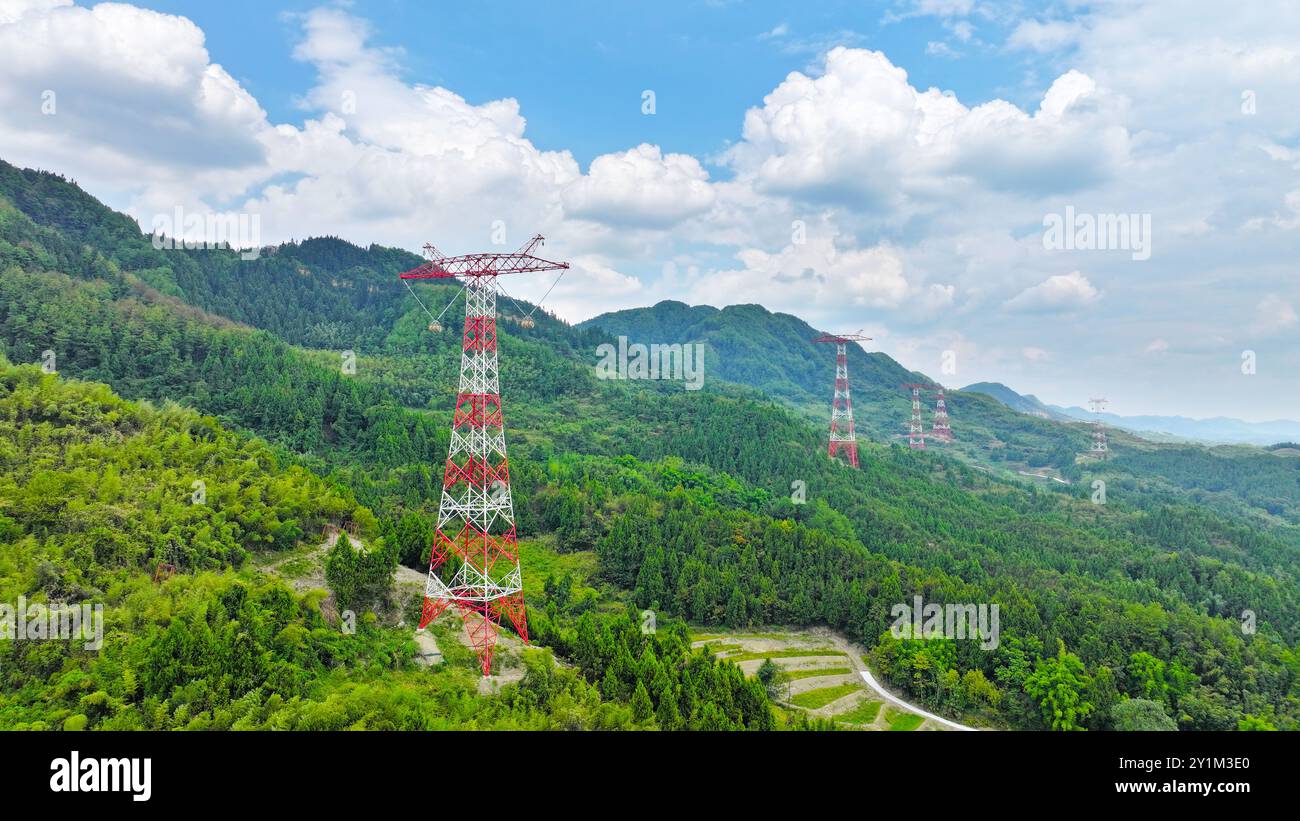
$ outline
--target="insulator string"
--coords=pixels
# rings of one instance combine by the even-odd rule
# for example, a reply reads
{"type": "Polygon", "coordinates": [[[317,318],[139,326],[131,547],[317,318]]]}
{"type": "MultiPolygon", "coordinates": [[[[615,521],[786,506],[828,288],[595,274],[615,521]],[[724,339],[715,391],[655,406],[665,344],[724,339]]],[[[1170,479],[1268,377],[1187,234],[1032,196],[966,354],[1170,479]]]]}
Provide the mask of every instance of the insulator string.
{"type": "Polygon", "coordinates": [[[402,281],[417,303],[434,322],[439,322],[442,317],[455,302],[463,291],[464,286],[453,296],[451,300],[439,315],[435,317],[424,304],[412,288],[407,280],[403,279],[402,281]]]}

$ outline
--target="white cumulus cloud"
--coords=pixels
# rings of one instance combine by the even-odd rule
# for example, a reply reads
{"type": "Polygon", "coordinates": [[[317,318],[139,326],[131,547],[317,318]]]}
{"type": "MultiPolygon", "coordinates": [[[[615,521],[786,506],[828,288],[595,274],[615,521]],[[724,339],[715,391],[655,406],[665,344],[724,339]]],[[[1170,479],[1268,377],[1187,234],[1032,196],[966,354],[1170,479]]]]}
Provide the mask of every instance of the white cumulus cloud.
{"type": "Polygon", "coordinates": [[[562,194],[566,212],[570,216],[618,225],[629,224],[646,226],[667,227],[708,210],[715,200],[715,194],[708,182],[708,174],[693,156],[681,154],[662,155],[658,146],[642,144],[621,154],[606,154],[593,160],[587,175],[570,185],[562,194]]]}
{"type": "Polygon", "coordinates": [[[971,108],[937,89],[919,90],[910,84],[906,73],[880,52],[840,47],[828,52],[820,77],[794,72],[745,116],[742,141],[728,150],[725,158],[741,179],[749,181],[760,191],[808,200],[880,209],[901,207],[911,201],[950,196],[955,185],[1036,192],[1067,191],[1106,178],[1127,157],[1130,137],[1123,125],[1113,120],[1122,108],[1081,71],[1066,72],[1049,88],[1036,112],[1029,113],[1006,101],[994,100],[971,108]]]}
{"type": "Polygon", "coordinates": [[[1099,299],[1101,294],[1078,270],[1068,274],[1053,276],[1038,284],[1026,289],[1005,303],[1006,309],[1018,312],[1056,312],[1076,310],[1091,305],[1099,299]]]}
{"type": "Polygon", "coordinates": [[[817,232],[801,244],[789,244],[776,253],[750,248],[737,255],[743,267],[706,273],[698,276],[690,292],[692,300],[720,306],[740,301],[756,301],[772,309],[796,311],[803,316],[825,315],[836,310],[889,309],[901,306],[914,291],[904,274],[905,264],[897,249],[885,244],[864,249],[837,247],[832,236],[817,232]]]}

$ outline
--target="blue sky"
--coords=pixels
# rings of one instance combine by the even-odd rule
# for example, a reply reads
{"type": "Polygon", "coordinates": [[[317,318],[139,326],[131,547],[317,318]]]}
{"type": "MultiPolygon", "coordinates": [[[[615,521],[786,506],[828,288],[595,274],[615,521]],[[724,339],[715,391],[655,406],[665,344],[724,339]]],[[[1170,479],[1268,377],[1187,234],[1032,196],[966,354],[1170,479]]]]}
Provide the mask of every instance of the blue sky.
{"type": "MultiPolygon", "coordinates": [[[[547,234],[547,251],[574,264],[546,305],[570,321],[672,298],[699,305],[756,302],[837,332],[866,327],[875,348],[954,386],[992,379],[1064,406],[1106,394],[1115,412],[1293,418],[1300,401],[1300,295],[1296,267],[1300,250],[1300,6],[1289,0],[1233,5],[1211,0],[892,0],[888,3],[735,1],[658,3],[180,2],[161,0],[95,5],[71,0],[0,0],[0,158],[62,172],[148,228],[166,229],[173,214],[257,217],[258,231],[238,244],[256,246],[324,234],[418,250],[425,241],[455,253],[547,234]],[[1046,226],[1070,214],[1072,234],[1109,224],[1105,242],[1052,244],[1046,226]],[[644,90],[655,92],[654,114],[641,111],[644,90]]],[[[518,282],[519,296],[539,298],[550,281],[518,282]]]]}
{"type": "MultiPolygon", "coordinates": [[[[540,149],[570,150],[583,165],[598,155],[649,141],[668,151],[711,157],[733,140],[744,113],[792,71],[805,69],[831,44],[857,45],[884,51],[923,88],[933,85],[979,103],[998,96],[1014,101],[1031,100],[1045,88],[1025,84],[1025,67],[1034,57],[970,50],[961,60],[926,53],[929,43],[960,43],[940,19],[926,15],[907,16],[907,5],[838,0],[809,3],[682,0],[648,3],[575,2],[555,3],[517,2],[458,3],[402,0],[358,3],[351,8],[374,25],[376,45],[404,49],[402,76],[408,81],[449,87],[474,104],[512,96],[528,114],[528,136],[540,149]],[[659,117],[641,115],[641,94],[646,88],[655,90],[659,117]]],[[[141,2],[141,6],[190,18],[204,30],[211,55],[256,96],[275,122],[302,122],[300,97],[313,80],[311,68],[290,56],[301,32],[295,18],[321,4],[310,0],[287,3],[235,0],[218,4],[180,0],[176,2],[141,2]]],[[[981,20],[972,26],[976,35],[1004,39],[1008,26],[1002,20],[981,20]]]]}

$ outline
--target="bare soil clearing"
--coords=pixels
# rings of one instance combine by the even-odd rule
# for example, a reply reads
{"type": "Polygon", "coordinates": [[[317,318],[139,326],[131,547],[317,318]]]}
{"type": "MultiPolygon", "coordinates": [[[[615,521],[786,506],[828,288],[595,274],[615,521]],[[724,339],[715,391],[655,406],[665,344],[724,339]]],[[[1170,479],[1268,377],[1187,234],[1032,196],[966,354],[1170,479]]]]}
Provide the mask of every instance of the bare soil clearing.
{"type": "MultiPolygon", "coordinates": [[[[322,543],[309,548],[301,548],[261,565],[262,570],[281,576],[299,593],[315,589],[328,589],[324,567],[327,554],[337,542],[341,531],[333,530],[322,543]]],[[[498,636],[496,648],[497,672],[479,682],[479,691],[486,693],[494,691],[504,684],[521,680],[525,672],[520,660],[524,644],[513,632],[503,629],[498,636]]],[[[388,618],[396,620],[397,626],[406,626],[400,615],[403,605],[413,597],[423,597],[427,573],[398,564],[394,574],[393,600],[397,611],[388,613],[388,618]]],[[[419,650],[416,663],[424,668],[444,663],[444,655],[432,631],[418,631],[410,626],[413,638],[419,650]]],[[[453,632],[463,646],[473,649],[460,618],[451,614],[443,617],[453,619],[456,628],[453,632]]],[[[337,611],[332,594],[322,605],[323,610],[337,611]]],[[[355,536],[348,535],[353,544],[364,550],[365,544],[355,536]]]]}

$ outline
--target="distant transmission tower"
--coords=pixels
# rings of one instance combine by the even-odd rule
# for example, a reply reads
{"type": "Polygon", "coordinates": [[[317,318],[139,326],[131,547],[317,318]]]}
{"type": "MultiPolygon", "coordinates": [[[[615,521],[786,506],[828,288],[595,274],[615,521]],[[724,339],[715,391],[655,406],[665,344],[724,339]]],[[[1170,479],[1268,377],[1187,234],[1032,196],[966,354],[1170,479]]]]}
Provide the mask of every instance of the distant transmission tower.
{"type": "Polygon", "coordinates": [[[831,417],[828,453],[833,459],[841,449],[847,453],[850,464],[855,468],[859,467],[853,416],[849,386],[847,358],[847,343],[851,341],[870,341],[870,337],[856,333],[839,335],[828,334],[812,339],[816,343],[833,343],[837,345],[836,374],[831,417]]]}
{"type": "Polygon", "coordinates": [[[935,438],[947,442],[953,441],[953,435],[949,423],[949,417],[946,407],[944,389],[943,385],[936,385],[934,391],[936,396],[934,417],[931,434],[935,438]]]}
{"type": "Polygon", "coordinates": [[[1095,416],[1091,423],[1093,428],[1092,436],[1091,455],[1100,460],[1106,460],[1108,456],[1108,446],[1105,432],[1100,415],[1109,400],[1102,398],[1093,398],[1088,401],[1095,416]]]}
{"type": "Polygon", "coordinates": [[[921,400],[921,391],[929,387],[925,385],[913,383],[903,386],[911,391],[912,401],[912,408],[908,436],[910,449],[926,449],[924,427],[922,419],[921,400]]]}
{"type": "Polygon", "coordinates": [[[466,300],[459,388],[453,420],[436,534],[432,545],[430,567],[419,625],[421,631],[452,603],[460,610],[484,676],[489,676],[501,617],[507,617],[526,644],[528,637],[499,386],[496,317],[497,275],[567,269],[569,264],[553,262],[531,255],[544,239],[537,235],[515,253],[481,253],[448,258],[431,245],[424,246],[428,262],[400,275],[402,280],[461,279],[466,300]],[[457,560],[443,567],[453,554],[457,560]]]}

